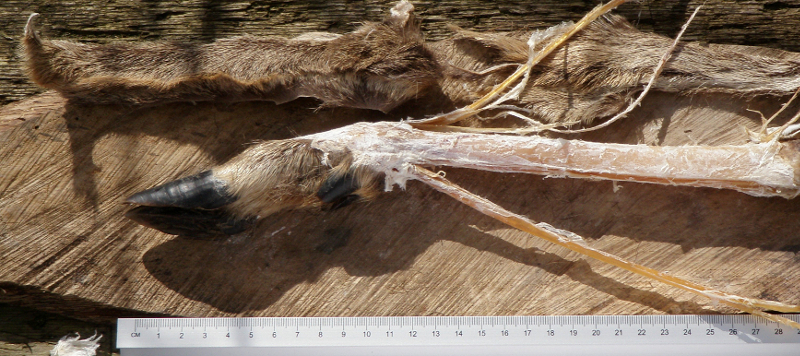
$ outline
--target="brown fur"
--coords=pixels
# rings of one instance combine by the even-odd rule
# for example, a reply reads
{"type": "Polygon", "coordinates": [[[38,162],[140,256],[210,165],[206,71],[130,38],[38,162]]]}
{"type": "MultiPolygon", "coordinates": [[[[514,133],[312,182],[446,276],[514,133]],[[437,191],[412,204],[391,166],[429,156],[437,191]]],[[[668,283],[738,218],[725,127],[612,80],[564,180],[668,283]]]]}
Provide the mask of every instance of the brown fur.
{"type": "Polygon", "coordinates": [[[149,104],[176,101],[221,100],[225,101],[270,100],[280,103],[300,97],[317,97],[328,106],[346,106],[386,111],[415,96],[436,82],[437,66],[423,43],[418,21],[411,12],[412,8],[400,10],[381,23],[368,23],[351,33],[340,36],[311,35],[293,39],[277,37],[260,38],[246,35],[205,44],[166,42],[130,44],[122,43],[99,45],[40,39],[33,26],[34,15],[26,27],[24,42],[29,76],[38,84],[58,91],[68,98],[95,103],[149,104]]]}
{"type": "MultiPolygon", "coordinates": [[[[576,123],[611,116],[622,110],[634,95],[641,91],[649,80],[659,60],[673,40],[659,35],[638,31],[623,18],[616,16],[606,16],[595,21],[576,35],[565,45],[533,69],[530,82],[516,105],[530,109],[535,117],[545,122],[576,123]]],[[[751,96],[765,94],[782,96],[793,93],[800,85],[800,55],[779,50],[743,46],[705,45],[694,43],[680,43],[662,73],[655,82],[654,90],[686,94],[705,93],[722,93],[751,96]]],[[[454,39],[430,45],[438,61],[474,71],[479,71],[503,63],[526,63],[528,34],[483,34],[460,30],[454,39]]],[[[509,75],[515,67],[482,76],[451,70],[440,84],[444,93],[462,105],[471,103],[509,75]]],[[[549,41],[540,41],[535,48],[540,51],[549,41]]],[[[560,31],[554,31],[553,39],[560,31]]]]}
{"type": "Polygon", "coordinates": [[[330,167],[323,162],[323,153],[310,147],[308,140],[289,139],[269,141],[254,145],[224,164],[213,169],[214,177],[227,183],[228,193],[235,195],[238,199],[225,208],[238,217],[267,216],[281,210],[307,208],[320,208],[324,204],[316,195],[324,181],[330,178],[350,173],[354,175],[359,189],[353,193],[364,199],[370,199],[377,195],[380,182],[373,171],[352,166],[352,157],[347,153],[332,153],[327,158],[330,167]]]}
{"type": "MultiPolygon", "coordinates": [[[[184,100],[272,100],[280,103],[302,96],[317,97],[327,106],[344,106],[388,110],[436,86],[456,105],[466,105],[484,94],[514,70],[510,67],[482,75],[474,73],[500,64],[523,64],[528,58],[527,34],[484,34],[460,30],[450,39],[425,45],[411,4],[401,2],[384,22],[368,24],[346,35],[311,34],[293,39],[244,36],[219,40],[210,44],[154,43],[93,45],[39,39],[30,23],[26,31],[25,42],[30,76],[40,85],[59,90],[65,97],[93,102],[143,104],[184,100]]],[[[533,70],[532,80],[516,105],[530,109],[534,118],[544,121],[571,124],[610,116],[620,111],[650,78],[654,67],[672,40],[662,36],[638,31],[620,17],[608,16],[590,25],[533,70]]],[[[800,56],[788,52],[739,46],[702,45],[689,43],[679,45],[655,85],[654,90],[683,93],[718,92],[740,95],[787,95],[799,87],[800,56]]],[[[555,35],[538,42],[537,49],[542,49],[555,35]]]]}

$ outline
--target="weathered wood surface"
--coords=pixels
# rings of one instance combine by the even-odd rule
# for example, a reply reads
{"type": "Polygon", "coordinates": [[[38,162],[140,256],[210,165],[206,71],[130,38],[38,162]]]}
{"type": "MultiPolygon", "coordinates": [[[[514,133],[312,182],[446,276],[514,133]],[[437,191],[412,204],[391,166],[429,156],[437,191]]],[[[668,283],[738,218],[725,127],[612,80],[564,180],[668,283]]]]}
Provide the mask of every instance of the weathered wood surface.
{"type": "MultiPolygon", "coordinates": [[[[28,299],[29,305],[86,319],[107,320],[119,314],[150,313],[187,316],[480,315],[679,313],[711,312],[711,302],[585,259],[506,227],[426,187],[412,182],[406,191],[390,192],[372,203],[329,212],[289,212],[268,218],[247,234],[216,241],[186,239],[158,233],[127,220],[122,200],[131,193],[208,168],[238,153],[252,140],[285,138],[324,130],[361,120],[397,120],[422,108],[437,108],[423,98],[387,114],[351,109],[314,110],[318,102],[303,99],[280,106],[269,103],[188,103],[141,109],[106,106],[75,106],[47,93],[0,109],[0,116],[19,123],[0,134],[0,282],[8,291],[0,292],[0,298],[28,299]]],[[[643,264],[737,294],[800,304],[800,232],[800,200],[756,198],[730,191],[625,184],[615,193],[611,183],[448,170],[448,178],[511,210],[587,237],[592,245],[643,264]]],[[[189,37],[203,40],[245,32],[292,35],[311,30],[345,31],[353,22],[379,19],[389,6],[387,1],[361,5],[241,3],[216,6],[200,2],[156,3],[141,9],[116,3],[76,11],[74,5],[30,5],[8,0],[0,5],[18,30],[29,12],[40,11],[49,36],[101,40],[93,34],[117,34],[127,40],[189,37]]],[[[728,97],[670,97],[654,92],[630,118],[583,139],[668,145],[745,143],[742,127],[757,128],[759,116],[745,109],[760,108],[767,114],[777,110],[780,100],[766,98],[749,101],[728,97]],[[669,99],[674,105],[657,105],[669,99]]],[[[787,49],[797,49],[796,1],[731,3],[712,0],[692,27],[692,36],[718,42],[762,43],[787,49]]],[[[443,36],[445,19],[465,28],[505,30],[548,25],[582,16],[595,2],[560,1],[548,10],[544,5],[507,5],[503,2],[419,2],[417,6],[432,37],[443,36]]],[[[626,5],[620,12],[669,34],[679,27],[696,2],[666,2],[626,5]]],[[[32,92],[27,85],[2,90],[7,99],[32,92]]]]}

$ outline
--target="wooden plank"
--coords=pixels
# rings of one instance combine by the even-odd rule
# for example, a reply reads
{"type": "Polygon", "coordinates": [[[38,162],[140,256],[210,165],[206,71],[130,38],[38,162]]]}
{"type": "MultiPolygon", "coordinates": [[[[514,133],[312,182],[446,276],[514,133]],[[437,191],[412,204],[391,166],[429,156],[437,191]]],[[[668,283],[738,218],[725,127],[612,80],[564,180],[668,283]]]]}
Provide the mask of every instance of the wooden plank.
{"type": "Polygon", "coordinates": [[[6,131],[12,129],[23,122],[40,117],[50,111],[58,109],[66,104],[66,100],[61,97],[58,93],[52,91],[38,95],[34,95],[22,100],[8,104],[2,107],[2,114],[0,114],[0,132],[6,131]]]}
{"type": "MultiPolygon", "coordinates": [[[[194,240],[166,235],[127,221],[122,199],[137,191],[206,169],[231,157],[253,140],[286,138],[325,130],[361,120],[399,120],[418,106],[436,108],[424,98],[388,114],[352,109],[315,109],[317,102],[303,99],[282,105],[267,103],[188,103],[149,108],[64,105],[56,95],[35,97],[44,113],[26,117],[13,129],[0,133],[0,246],[1,284],[23,288],[36,308],[49,308],[81,318],[107,319],[133,313],[197,316],[457,315],[688,313],[720,311],[710,302],[584,259],[497,223],[420,184],[411,183],[406,191],[389,192],[372,203],[330,212],[286,212],[261,221],[253,231],[221,240],[194,240]],[[60,305],[36,296],[42,292],[68,301],[60,305]],[[94,315],[97,307],[118,311],[94,315]]],[[[800,201],[756,198],[729,191],[623,184],[617,192],[610,183],[448,170],[449,179],[512,210],[590,238],[590,244],[634,261],[738,294],[800,304],[800,265],[796,258],[800,243],[800,201]]],[[[186,4],[157,3],[141,11],[115,3],[93,12],[89,7],[65,21],[72,9],[55,4],[36,8],[51,25],[51,37],[67,37],[53,31],[83,31],[81,37],[119,32],[127,40],[157,37],[192,36],[203,39],[261,29],[291,35],[315,29],[338,30],[354,21],[379,18],[387,3],[372,3],[359,12],[350,5],[295,5],[230,4],[201,15],[201,8],[182,9],[186,4]],[[311,13],[332,17],[317,23],[311,13]]],[[[758,127],[748,106],[776,109],[780,103],[773,99],[710,98],[674,97],[670,108],[653,106],[667,95],[655,93],[631,117],[601,133],[583,136],[588,139],[670,145],[690,143],[741,143],[744,137],[737,126],[758,127]]],[[[448,18],[465,28],[520,29],[518,18],[541,17],[553,22],[581,17],[595,2],[562,2],[546,11],[534,5],[460,2],[418,5],[433,38],[444,34],[432,26],[448,18]]],[[[764,13],[790,14],[796,9],[765,2],[741,3],[739,23],[755,23],[753,33],[731,24],[719,25],[731,5],[710,1],[694,32],[699,37],[707,23],[710,42],[719,27],[729,35],[738,31],[761,36],[765,44],[796,45],[787,25],[781,43],[770,41],[775,31],[760,30],[764,13]]],[[[651,19],[672,19],[660,31],[672,32],[695,5],[657,7],[653,2],[651,19]]],[[[635,19],[643,8],[633,4],[620,11],[635,19]]],[[[2,107],[0,117],[13,117],[20,107],[2,107]]],[[[30,6],[11,1],[0,6],[16,6],[27,12],[30,6]]]]}

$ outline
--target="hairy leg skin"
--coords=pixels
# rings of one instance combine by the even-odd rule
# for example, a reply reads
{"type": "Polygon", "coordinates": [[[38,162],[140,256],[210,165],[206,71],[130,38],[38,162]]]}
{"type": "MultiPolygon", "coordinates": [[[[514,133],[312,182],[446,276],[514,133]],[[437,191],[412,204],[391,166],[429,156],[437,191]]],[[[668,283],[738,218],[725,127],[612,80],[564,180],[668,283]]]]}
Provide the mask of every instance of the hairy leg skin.
{"type": "Polygon", "coordinates": [[[117,43],[101,45],[42,39],[34,27],[37,14],[31,15],[25,29],[24,44],[29,76],[39,85],[59,91],[67,98],[92,103],[121,103],[137,105],[181,101],[228,101],[269,100],[281,103],[300,97],[316,97],[327,106],[343,106],[387,111],[419,94],[436,82],[439,71],[430,51],[426,48],[411,4],[401,1],[383,22],[367,24],[347,35],[311,34],[294,38],[243,36],[218,40],[207,45],[177,42],[117,43]]]}
{"type": "MultiPolygon", "coordinates": [[[[572,125],[610,117],[622,110],[647,82],[663,53],[673,40],[663,36],[639,31],[621,17],[607,15],[589,23],[569,40],[568,49],[554,43],[570,26],[557,26],[531,34],[477,33],[457,28],[452,38],[436,42],[425,42],[411,3],[398,2],[383,22],[367,24],[344,35],[312,33],[295,38],[243,36],[218,40],[208,44],[165,42],[86,44],[42,38],[37,34],[34,15],[29,19],[23,40],[29,76],[38,84],[58,91],[67,98],[91,103],[145,105],[179,101],[232,101],[267,100],[281,103],[300,97],[315,97],[322,101],[322,105],[364,108],[388,111],[409,100],[438,90],[457,107],[475,102],[527,62],[531,54],[544,53],[547,47],[556,47],[531,69],[530,80],[513,104],[530,112],[531,117],[542,122],[572,125]],[[525,42],[535,38],[533,47],[525,42]]],[[[724,93],[746,97],[761,95],[790,96],[799,86],[800,55],[779,50],[750,47],[680,43],[652,86],[654,91],[685,94],[724,93]]]]}
{"type": "Polygon", "coordinates": [[[353,156],[346,150],[326,152],[314,147],[309,139],[300,138],[265,142],[253,146],[224,164],[204,172],[137,193],[127,199],[127,203],[139,205],[139,209],[129,212],[128,217],[142,224],[168,233],[195,236],[227,235],[240,232],[254,219],[265,217],[283,210],[308,208],[325,209],[338,209],[356,201],[371,199],[379,193],[382,184],[381,175],[366,167],[353,165],[353,156]]]}

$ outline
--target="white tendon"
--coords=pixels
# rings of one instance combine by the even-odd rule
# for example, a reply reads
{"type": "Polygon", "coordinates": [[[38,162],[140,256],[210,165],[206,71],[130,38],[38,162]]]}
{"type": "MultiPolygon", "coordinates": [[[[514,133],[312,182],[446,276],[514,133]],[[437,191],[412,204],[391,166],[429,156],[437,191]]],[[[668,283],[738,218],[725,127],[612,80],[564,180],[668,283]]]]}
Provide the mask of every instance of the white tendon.
{"type": "Polygon", "coordinates": [[[731,189],[755,196],[779,196],[790,199],[800,194],[800,182],[797,175],[800,164],[800,154],[794,144],[776,142],[730,146],[657,146],[614,144],[548,138],[426,131],[415,129],[405,123],[382,123],[360,123],[329,131],[304,137],[313,141],[312,145],[325,153],[349,151],[353,155],[355,164],[365,166],[386,174],[386,189],[390,190],[395,184],[403,188],[407,179],[414,179],[408,172],[410,165],[444,166],[475,169],[505,173],[528,173],[559,177],[584,178],[714,188],[731,189]]]}

